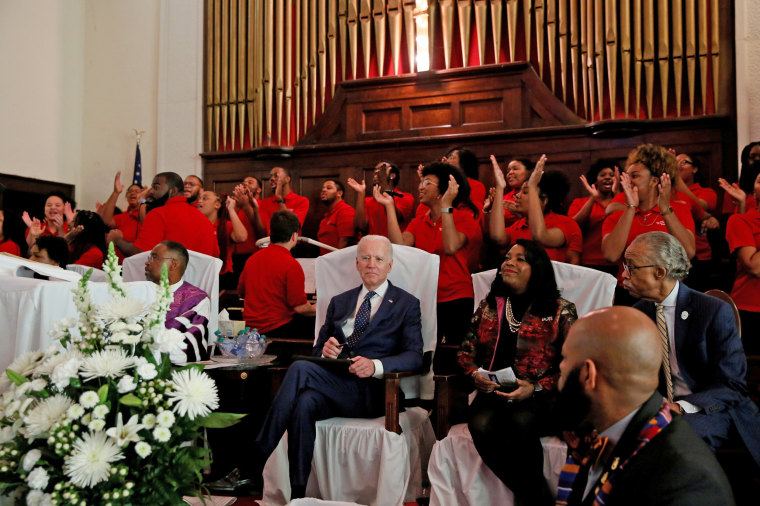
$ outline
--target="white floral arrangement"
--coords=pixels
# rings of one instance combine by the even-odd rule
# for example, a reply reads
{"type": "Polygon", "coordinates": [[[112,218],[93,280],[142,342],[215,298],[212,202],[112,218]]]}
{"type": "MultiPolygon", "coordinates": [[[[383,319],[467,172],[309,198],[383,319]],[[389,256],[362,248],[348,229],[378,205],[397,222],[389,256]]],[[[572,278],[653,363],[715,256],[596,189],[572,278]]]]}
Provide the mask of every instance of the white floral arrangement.
{"type": "Polygon", "coordinates": [[[9,495],[19,504],[35,505],[70,504],[75,505],[182,504],[182,495],[200,495],[201,470],[210,464],[209,451],[201,445],[189,444],[202,437],[202,427],[220,428],[235,424],[243,415],[213,412],[219,406],[216,385],[199,364],[173,368],[169,357],[172,352],[184,348],[184,337],[178,330],[165,328],[165,316],[173,299],[164,265],[155,303],[149,305],[128,295],[112,244],[103,267],[108,275],[110,300],[99,307],[93,305],[88,290],[89,271],[73,291],[79,319],[67,318],[56,323],[50,335],[60,340],[45,351],[29,352],[17,357],[0,380],[0,496],[9,495]]]}

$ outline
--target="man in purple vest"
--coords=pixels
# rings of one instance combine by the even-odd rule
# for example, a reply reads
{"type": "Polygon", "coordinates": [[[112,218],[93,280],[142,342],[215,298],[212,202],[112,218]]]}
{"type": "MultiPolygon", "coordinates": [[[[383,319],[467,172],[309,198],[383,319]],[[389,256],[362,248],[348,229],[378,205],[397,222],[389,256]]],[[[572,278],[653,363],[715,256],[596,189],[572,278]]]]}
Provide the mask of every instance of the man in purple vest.
{"type": "Polygon", "coordinates": [[[163,264],[167,265],[170,290],[175,295],[167,314],[165,326],[169,329],[176,329],[184,334],[186,347],[184,352],[173,354],[170,358],[173,363],[190,362],[205,360],[209,358],[207,337],[208,331],[208,319],[210,312],[210,302],[207,292],[181,279],[188,265],[189,257],[187,249],[180,243],[173,241],[162,241],[154,247],[145,264],[146,279],[159,284],[163,264]]]}

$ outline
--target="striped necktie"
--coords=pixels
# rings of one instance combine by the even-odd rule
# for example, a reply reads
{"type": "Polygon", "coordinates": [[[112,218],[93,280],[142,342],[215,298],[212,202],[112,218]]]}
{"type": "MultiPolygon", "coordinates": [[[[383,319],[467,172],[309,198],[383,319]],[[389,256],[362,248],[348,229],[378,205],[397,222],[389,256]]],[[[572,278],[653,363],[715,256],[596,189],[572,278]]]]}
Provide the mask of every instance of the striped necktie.
{"type": "Polygon", "coordinates": [[[374,291],[369,291],[366,295],[356,315],[354,326],[354,330],[347,340],[347,343],[350,348],[353,348],[367,328],[369,324],[371,312],[371,298],[377,293],[374,291]]]}
{"type": "Polygon", "coordinates": [[[665,378],[668,402],[673,402],[673,385],[671,372],[670,355],[670,342],[667,325],[665,318],[663,305],[656,305],[656,322],[662,341],[662,353],[663,359],[662,364],[663,374],[665,378]]]}

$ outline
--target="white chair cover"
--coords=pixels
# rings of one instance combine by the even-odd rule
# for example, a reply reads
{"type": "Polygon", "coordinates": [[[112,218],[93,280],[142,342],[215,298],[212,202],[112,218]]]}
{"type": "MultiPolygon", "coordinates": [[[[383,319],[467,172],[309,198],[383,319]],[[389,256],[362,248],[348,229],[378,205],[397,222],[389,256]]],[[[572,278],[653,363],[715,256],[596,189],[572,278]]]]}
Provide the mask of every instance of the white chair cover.
{"type": "MultiPolygon", "coordinates": [[[[219,273],[224,263],[218,258],[189,250],[189,262],[183,277],[184,280],[205,291],[209,294],[211,305],[208,327],[208,334],[209,346],[216,341],[214,333],[218,328],[219,273]]],[[[150,253],[146,251],[127,258],[123,261],[122,272],[124,281],[145,281],[145,263],[150,253]]]]}
{"type": "MultiPolygon", "coordinates": [[[[408,408],[398,416],[403,434],[397,434],[384,430],[384,417],[372,419],[333,418],[316,423],[317,435],[311,473],[307,487],[307,495],[340,501],[355,501],[361,504],[382,505],[394,505],[415,500],[422,492],[422,479],[435,438],[434,432],[425,410],[420,408],[408,408]]],[[[433,351],[436,343],[436,295],[439,257],[415,248],[394,245],[394,262],[389,278],[391,282],[418,297],[421,301],[423,345],[424,351],[433,351]]],[[[360,285],[361,281],[355,266],[357,246],[353,246],[319,257],[316,262],[317,310],[317,328],[321,327],[329,302],[333,296],[360,285]]],[[[290,496],[287,449],[287,435],[285,435],[264,467],[264,488],[262,505],[284,505],[290,496]]],[[[407,398],[433,398],[432,370],[425,378],[403,378],[402,387],[407,398]]]]}
{"type": "Polygon", "coordinates": [[[70,264],[66,266],[66,269],[70,271],[75,272],[83,276],[92,268],[93,271],[89,281],[98,282],[107,282],[107,275],[103,270],[82,265],[76,264],[70,264]]]}
{"type": "MultiPolygon", "coordinates": [[[[428,468],[428,475],[431,485],[431,506],[448,506],[452,505],[465,506],[497,505],[510,506],[514,504],[514,495],[482,461],[473,443],[467,424],[459,424],[452,427],[447,437],[434,445],[428,468]]],[[[540,439],[544,450],[544,474],[552,492],[556,495],[559,476],[566,459],[566,444],[555,437],[546,437],[540,439]]],[[[504,455],[504,458],[519,458],[519,456],[504,455]]]]}
{"type": "MultiPolygon", "coordinates": [[[[579,317],[593,310],[612,305],[616,283],[616,278],[607,273],[584,267],[561,262],[552,261],[553,268],[559,289],[562,297],[575,304],[579,317]]],[[[486,296],[497,271],[495,268],[487,271],[476,273],[472,275],[474,291],[475,309],[481,301],[486,296]]]]}

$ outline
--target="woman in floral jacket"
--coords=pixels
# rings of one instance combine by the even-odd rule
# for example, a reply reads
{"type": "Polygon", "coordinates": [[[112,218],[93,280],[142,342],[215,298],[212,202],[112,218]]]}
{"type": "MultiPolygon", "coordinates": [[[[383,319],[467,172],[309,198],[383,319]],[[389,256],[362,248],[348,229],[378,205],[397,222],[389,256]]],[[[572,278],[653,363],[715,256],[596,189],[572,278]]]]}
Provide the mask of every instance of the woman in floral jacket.
{"type": "Polygon", "coordinates": [[[474,315],[468,332],[458,354],[459,364],[479,393],[471,406],[469,428],[476,448],[486,464],[514,493],[523,504],[553,504],[553,497],[543,477],[543,452],[539,437],[557,433],[554,409],[562,346],[570,327],[577,317],[574,304],[560,298],[550,259],[544,249],[534,241],[520,239],[508,252],[488,295],[480,304],[474,315]],[[503,371],[511,367],[516,380],[505,380],[503,371]]]}

